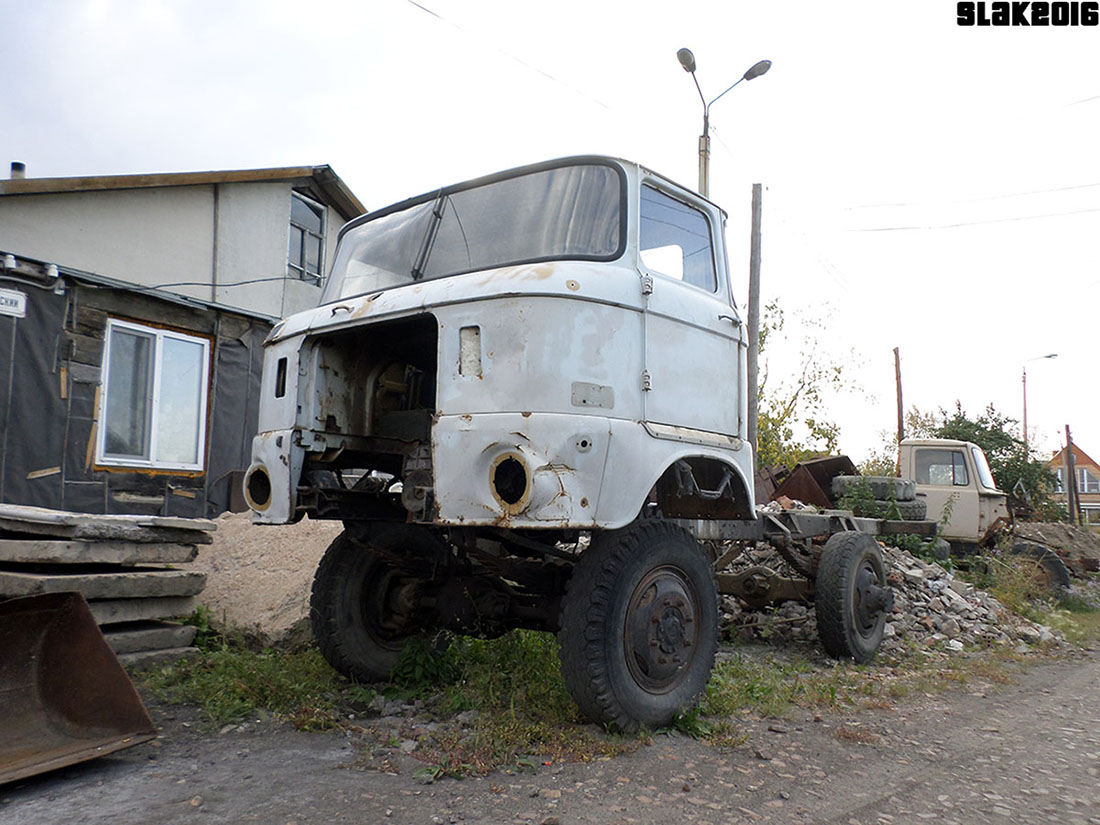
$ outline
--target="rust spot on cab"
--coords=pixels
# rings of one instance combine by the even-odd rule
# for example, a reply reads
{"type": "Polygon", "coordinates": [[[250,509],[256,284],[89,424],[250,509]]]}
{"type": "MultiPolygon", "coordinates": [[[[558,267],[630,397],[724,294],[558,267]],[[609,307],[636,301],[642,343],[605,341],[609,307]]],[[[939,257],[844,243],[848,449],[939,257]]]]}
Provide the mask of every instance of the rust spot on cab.
{"type": "Polygon", "coordinates": [[[522,417],[527,418],[528,418],[533,414],[529,411],[521,413],[522,417]]]}
{"type": "Polygon", "coordinates": [[[583,497],[580,502],[580,507],[585,508],[589,507],[588,499],[585,497],[583,497]]]}

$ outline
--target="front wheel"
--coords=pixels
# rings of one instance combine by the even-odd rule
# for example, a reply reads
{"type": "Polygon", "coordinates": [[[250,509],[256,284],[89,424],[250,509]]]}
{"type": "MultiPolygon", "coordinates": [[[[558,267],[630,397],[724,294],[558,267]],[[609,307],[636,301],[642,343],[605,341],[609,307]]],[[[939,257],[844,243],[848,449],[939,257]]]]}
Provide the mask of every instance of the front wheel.
{"type": "Polygon", "coordinates": [[[310,600],[310,619],[315,640],[324,657],[335,670],[362,683],[384,681],[390,677],[406,641],[417,632],[415,604],[410,603],[416,588],[416,580],[401,573],[385,560],[386,556],[426,555],[440,552],[442,545],[434,535],[424,528],[387,524],[375,526],[367,539],[354,538],[346,532],[341,533],[327,549],[315,573],[310,600]]]}
{"type": "Polygon", "coordinates": [[[701,547],[687,531],[657,520],[640,522],[596,537],[577,562],[562,603],[559,639],[562,673],[566,686],[586,718],[630,731],[642,725],[658,727],[670,724],[679,712],[692,705],[705,688],[713,665],[717,644],[717,587],[710,564],[701,547]]]}
{"type": "Polygon", "coordinates": [[[860,663],[869,662],[874,656],[883,638],[886,616],[893,609],[893,595],[886,581],[884,565],[877,541],[867,533],[845,532],[830,536],[822,552],[816,579],[816,612],[819,636],[826,652],[836,659],[852,659],[860,663]]]}

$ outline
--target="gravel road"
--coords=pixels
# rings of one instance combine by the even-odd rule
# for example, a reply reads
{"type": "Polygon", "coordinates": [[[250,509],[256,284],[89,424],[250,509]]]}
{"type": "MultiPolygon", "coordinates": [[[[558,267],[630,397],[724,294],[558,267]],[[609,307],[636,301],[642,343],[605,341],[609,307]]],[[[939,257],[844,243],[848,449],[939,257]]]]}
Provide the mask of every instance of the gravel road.
{"type": "Polygon", "coordinates": [[[543,765],[534,772],[420,785],[410,775],[419,763],[406,758],[395,765],[400,774],[365,768],[355,738],[336,733],[298,733],[269,720],[225,734],[203,734],[176,710],[155,709],[165,735],[155,744],[0,788],[0,822],[4,825],[257,822],[281,825],[340,822],[385,823],[492,823],[550,825],[589,823],[826,823],[891,825],[929,820],[945,825],[991,823],[1100,823],[1100,653],[1094,651],[1018,673],[1010,686],[973,680],[960,689],[904,701],[892,708],[819,715],[803,712],[784,720],[746,719],[747,742],[733,749],[720,749],[680,736],[660,736],[631,755],[593,763],[543,765]]]}

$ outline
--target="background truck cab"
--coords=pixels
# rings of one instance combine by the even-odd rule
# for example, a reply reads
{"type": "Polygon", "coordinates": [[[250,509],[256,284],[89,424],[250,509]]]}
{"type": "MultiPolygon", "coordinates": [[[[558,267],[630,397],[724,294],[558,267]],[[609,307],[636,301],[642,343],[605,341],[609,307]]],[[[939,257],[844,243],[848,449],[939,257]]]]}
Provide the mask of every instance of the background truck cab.
{"type": "Polygon", "coordinates": [[[942,439],[907,439],[901,442],[901,477],[915,481],[917,498],[926,501],[928,518],[941,523],[941,536],[954,545],[986,545],[997,530],[1009,526],[1011,520],[1005,493],[997,489],[985,455],[980,447],[970,442],[942,439]]]}

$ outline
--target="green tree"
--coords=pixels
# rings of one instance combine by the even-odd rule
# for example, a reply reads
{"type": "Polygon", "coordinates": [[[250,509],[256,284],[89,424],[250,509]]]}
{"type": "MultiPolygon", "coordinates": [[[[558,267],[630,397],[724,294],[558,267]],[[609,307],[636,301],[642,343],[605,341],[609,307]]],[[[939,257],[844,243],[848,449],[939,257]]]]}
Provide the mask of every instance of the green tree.
{"type": "Polygon", "coordinates": [[[763,308],[760,331],[760,359],[761,367],[758,390],[757,467],[781,466],[790,468],[802,460],[835,451],[840,433],[839,426],[826,415],[826,400],[829,393],[854,389],[841,363],[821,349],[817,335],[823,326],[820,320],[800,317],[799,322],[803,335],[798,366],[790,375],[772,376],[765,353],[769,339],[778,336],[785,327],[785,312],[774,300],[763,308]]]}

